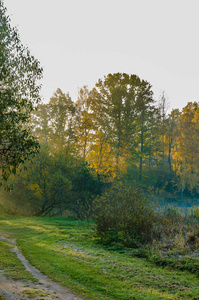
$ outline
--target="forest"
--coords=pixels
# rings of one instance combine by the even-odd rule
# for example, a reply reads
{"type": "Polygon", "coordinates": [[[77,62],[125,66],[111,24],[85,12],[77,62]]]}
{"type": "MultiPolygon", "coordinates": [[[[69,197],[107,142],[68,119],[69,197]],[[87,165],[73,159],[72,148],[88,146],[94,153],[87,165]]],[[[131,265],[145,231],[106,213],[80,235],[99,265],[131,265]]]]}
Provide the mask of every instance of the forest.
{"type": "Polygon", "coordinates": [[[24,168],[16,176],[12,175],[9,180],[10,192],[1,191],[1,201],[8,211],[13,211],[27,215],[61,215],[67,211],[79,217],[88,214],[94,198],[115,183],[122,182],[125,187],[138,188],[156,199],[172,199],[179,201],[185,198],[193,199],[198,197],[199,181],[198,177],[199,117],[199,106],[197,102],[189,102],[182,110],[174,109],[168,113],[168,102],[164,92],[157,101],[154,100],[152,87],[150,83],[141,79],[136,75],[130,75],[123,73],[113,73],[99,80],[91,91],[85,86],[80,89],[76,101],[72,101],[70,95],[58,88],[47,103],[39,103],[32,112],[29,124],[32,134],[40,144],[40,151],[31,162],[26,163],[24,168]]]}

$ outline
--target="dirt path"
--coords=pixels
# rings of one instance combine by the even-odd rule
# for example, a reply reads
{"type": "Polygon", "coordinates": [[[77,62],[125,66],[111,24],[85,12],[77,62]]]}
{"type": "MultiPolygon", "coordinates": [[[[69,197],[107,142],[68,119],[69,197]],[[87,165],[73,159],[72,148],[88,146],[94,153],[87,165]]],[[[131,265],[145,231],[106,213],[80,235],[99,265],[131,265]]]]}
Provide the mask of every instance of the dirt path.
{"type": "Polygon", "coordinates": [[[2,271],[0,271],[0,299],[13,300],[30,299],[27,294],[31,295],[31,299],[44,299],[48,300],[52,299],[71,300],[82,300],[84,299],[73,294],[67,289],[59,284],[52,281],[33,266],[31,265],[18,248],[15,241],[4,237],[0,237],[0,240],[10,243],[14,246],[11,251],[12,251],[16,254],[18,258],[23,264],[28,272],[30,272],[34,277],[38,279],[39,283],[38,284],[32,283],[28,283],[28,284],[18,280],[17,281],[9,279],[2,275],[2,271]]]}

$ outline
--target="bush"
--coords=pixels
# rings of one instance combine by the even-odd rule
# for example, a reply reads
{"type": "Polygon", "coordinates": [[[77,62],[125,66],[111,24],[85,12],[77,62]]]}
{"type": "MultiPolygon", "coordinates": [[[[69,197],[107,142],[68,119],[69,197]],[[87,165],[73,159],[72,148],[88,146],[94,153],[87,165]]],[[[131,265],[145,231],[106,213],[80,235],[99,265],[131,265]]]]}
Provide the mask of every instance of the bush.
{"type": "Polygon", "coordinates": [[[136,189],[125,188],[118,184],[111,188],[100,197],[97,198],[94,202],[94,219],[96,223],[96,230],[98,235],[104,243],[109,244],[123,245],[132,247],[136,247],[144,243],[150,242],[152,239],[153,226],[155,217],[153,209],[148,199],[147,199],[136,189]]]}
{"type": "Polygon", "coordinates": [[[183,224],[184,220],[184,215],[176,208],[171,206],[167,206],[161,211],[156,211],[156,219],[153,232],[153,236],[156,241],[158,240],[162,240],[166,238],[171,238],[175,236],[175,235],[179,233],[179,224],[183,224]]]}
{"type": "Polygon", "coordinates": [[[51,154],[52,149],[42,144],[40,151],[31,162],[26,164],[26,169],[22,171],[15,176],[11,176],[8,183],[15,188],[8,193],[2,188],[0,191],[0,203],[4,208],[6,212],[11,214],[44,216],[63,215],[69,211],[74,217],[83,218],[88,217],[88,214],[92,205],[93,198],[101,193],[101,183],[88,166],[78,155],[72,154],[66,151],[58,152],[51,154]]]}

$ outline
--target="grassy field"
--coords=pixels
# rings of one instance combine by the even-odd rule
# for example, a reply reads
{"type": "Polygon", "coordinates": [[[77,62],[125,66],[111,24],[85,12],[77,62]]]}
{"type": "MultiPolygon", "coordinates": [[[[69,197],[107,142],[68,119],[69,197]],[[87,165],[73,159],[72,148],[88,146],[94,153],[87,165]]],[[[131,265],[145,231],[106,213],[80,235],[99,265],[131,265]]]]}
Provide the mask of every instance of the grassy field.
{"type": "Polygon", "coordinates": [[[25,270],[25,268],[21,262],[19,261],[14,253],[9,250],[11,250],[13,246],[4,241],[0,241],[0,269],[3,269],[4,271],[4,275],[9,278],[14,279],[24,280],[25,281],[30,280],[34,282],[38,282],[37,281],[30,273],[25,270]]]}
{"type": "MultiPolygon", "coordinates": [[[[18,246],[31,263],[54,280],[82,295],[87,299],[110,299],[115,300],[138,299],[199,299],[199,277],[186,271],[171,270],[167,267],[159,267],[143,258],[138,258],[134,257],[129,253],[119,253],[115,251],[108,251],[101,246],[94,235],[92,228],[88,224],[83,222],[58,218],[33,218],[11,217],[0,216],[0,232],[6,236],[11,238],[15,238],[18,246]]],[[[5,242],[0,242],[0,269],[6,269],[6,275],[11,277],[18,276],[25,279],[29,279],[28,275],[12,252],[12,258],[8,246],[5,242]]]]}

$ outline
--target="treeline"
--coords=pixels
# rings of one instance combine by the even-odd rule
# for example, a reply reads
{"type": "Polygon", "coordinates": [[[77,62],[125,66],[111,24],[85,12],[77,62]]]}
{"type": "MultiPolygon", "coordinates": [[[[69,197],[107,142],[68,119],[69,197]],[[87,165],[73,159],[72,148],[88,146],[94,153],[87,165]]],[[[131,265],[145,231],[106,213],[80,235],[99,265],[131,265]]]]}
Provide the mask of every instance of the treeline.
{"type": "Polygon", "coordinates": [[[86,86],[80,89],[77,101],[73,102],[68,94],[64,94],[59,88],[47,104],[40,104],[34,114],[32,122],[35,134],[40,142],[48,144],[56,151],[62,151],[67,148],[69,152],[76,151],[104,181],[111,181],[119,177],[125,177],[135,181],[139,184],[157,189],[165,188],[179,190],[186,189],[192,192],[197,192],[199,183],[198,176],[198,154],[199,140],[198,131],[199,121],[198,117],[199,111],[198,103],[189,103],[180,111],[176,108],[167,115],[167,102],[164,92],[158,101],[154,101],[151,84],[134,75],[117,73],[108,75],[103,80],[99,80],[90,92],[86,86]]]}
{"type": "Polygon", "coordinates": [[[142,181],[143,173],[143,169],[147,159],[149,164],[153,164],[154,154],[154,150],[156,147],[157,134],[159,111],[155,106],[151,85],[147,82],[134,75],[118,74],[110,74],[102,80],[99,80],[94,89],[90,91],[85,87],[80,89],[77,101],[74,104],[68,94],[64,94],[59,88],[54,94],[48,104],[39,105],[32,121],[35,133],[38,137],[40,141],[47,143],[60,152],[65,148],[75,149],[90,166],[95,169],[96,173],[106,179],[111,180],[125,173],[132,160],[134,165],[138,166],[139,180],[142,181]]]}
{"type": "Polygon", "coordinates": [[[157,193],[164,191],[179,195],[185,193],[194,195],[198,193],[199,181],[199,162],[199,106],[197,102],[187,104],[181,111],[174,109],[168,115],[166,98],[163,93],[159,101],[154,101],[152,86],[146,81],[135,75],[117,73],[109,74],[97,82],[94,88],[90,90],[85,86],[79,90],[77,102],[73,102],[69,95],[58,89],[47,104],[39,104],[37,108],[32,115],[31,123],[33,132],[39,141],[41,146],[40,152],[28,169],[19,174],[12,182],[15,186],[15,191],[11,192],[9,198],[20,198],[23,204],[25,198],[35,213],[42,214],[69,209],[78,214],[88,209],[87,205],[92,202],[93,198],[100,194],[106,185],[117,180],[123,180],[126,185],[139,186],[144,190],[149,189],[157,193]],[[20,191],[16,197],[17,190],[20,191]]]}

